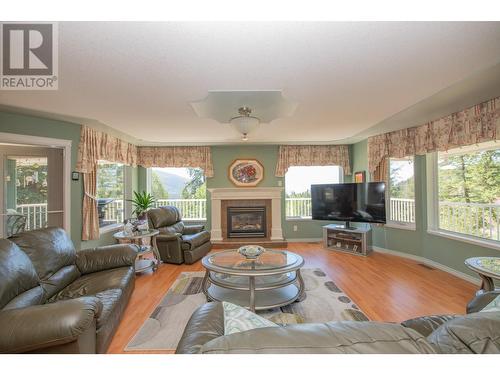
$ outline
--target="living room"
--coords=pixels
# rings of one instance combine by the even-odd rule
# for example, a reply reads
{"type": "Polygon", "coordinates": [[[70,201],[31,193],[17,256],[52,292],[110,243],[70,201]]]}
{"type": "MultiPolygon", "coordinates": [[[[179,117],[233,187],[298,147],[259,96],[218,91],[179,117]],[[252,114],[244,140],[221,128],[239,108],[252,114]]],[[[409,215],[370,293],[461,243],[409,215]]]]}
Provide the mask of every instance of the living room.
{"type": "MultiPolygon", "coordinates": [[[[0,348],[2,354],[45,354],[48,360],[58,354],[122,354],[131,369],[148,362],[152,353],[200,370],[202,354],[252,354],[258,366],[270,366],[274,358],[290,358],[294,354],[421,354],[414,361],[428,366],[428,354],[500,354],[500,256],[500,22],[472,22],[460,15],[451,22],[301,22],[293,17],[283,22],[131,22],[62,21],[22,21],[13,11],[8,22],[0,22],[3,37],[0,95],[0,153],[4,183],[0,185],[0,348]],[[287,357],[261,356],[257,354],[283,354],[287,357]]],[[[463,370],[479,364],[493,365],[490,359],[465,360],[463,370]]],[[[355,357],[342,364],[348,371],[363,369],[355,357]]],[[[437,356],[442,367],[454,362],[447,355],[437,356]]],[[[20,355],[4,356],[18,367],[20,355]]],[[[304,364],[314,365],[314,357],[304,355],[304,364]]],[[[216,356],[215,364],[223,364],[229,356],[216,356]]],[[[154,364],[167,370],[173,363],[154,364]]],[[[330,356],[316,363],[328,365],[330,356]]],[[[106,364],[114,368],[113,355],[106,364]]]]}

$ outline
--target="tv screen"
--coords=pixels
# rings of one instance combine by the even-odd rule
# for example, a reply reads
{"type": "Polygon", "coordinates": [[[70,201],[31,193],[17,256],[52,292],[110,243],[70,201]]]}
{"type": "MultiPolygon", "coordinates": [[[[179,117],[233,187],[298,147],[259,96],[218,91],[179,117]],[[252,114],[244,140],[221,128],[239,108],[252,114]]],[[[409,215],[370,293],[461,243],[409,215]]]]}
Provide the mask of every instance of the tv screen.
{"type": "Polygon", "coordinates": [[[311,185],[312,211],[312,218],[316,220],[324,220],[354,222],[379,223],[386,223],[385,196],[385,182],[372,182],[370,183],[353,183],[331,184],[311,185]]]}

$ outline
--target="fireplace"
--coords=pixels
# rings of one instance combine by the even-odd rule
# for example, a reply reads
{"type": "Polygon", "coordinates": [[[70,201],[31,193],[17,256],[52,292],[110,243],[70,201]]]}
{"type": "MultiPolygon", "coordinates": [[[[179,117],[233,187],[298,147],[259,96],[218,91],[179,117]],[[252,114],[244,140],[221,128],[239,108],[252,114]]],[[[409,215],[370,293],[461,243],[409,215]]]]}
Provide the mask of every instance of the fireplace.
{"type": "Polygon", "coordinates": [[[228,238],[245,238],[266,237],[266,207],[227,207],[227,232],[228,238]]]}

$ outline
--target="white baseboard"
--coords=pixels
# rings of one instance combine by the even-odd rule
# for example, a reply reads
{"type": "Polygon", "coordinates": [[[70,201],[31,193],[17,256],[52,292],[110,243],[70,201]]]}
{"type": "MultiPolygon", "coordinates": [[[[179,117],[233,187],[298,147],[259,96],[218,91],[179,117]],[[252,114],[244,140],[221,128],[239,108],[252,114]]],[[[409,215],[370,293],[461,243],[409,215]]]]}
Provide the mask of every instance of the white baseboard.
{"type": "Polygon", "coordinates": [[[307,243],[320,242],[323,240],[320,236],[320,238],[297,238],[285,239],[285,241],[290,242],[305,242],[307,243]]]}
{"type": "Polygon", "coordinates": [[[377,252],[384,253],[401,257],[413,260],[441,270],[451,274],[464,280],[472,283],[476,285],[481,285],[481,280],[478,278],[469,275],[442,264],[426,258],[419,256],[415,255],[387,249],[375,246],[372,246],[373,250],[377,252]]]}

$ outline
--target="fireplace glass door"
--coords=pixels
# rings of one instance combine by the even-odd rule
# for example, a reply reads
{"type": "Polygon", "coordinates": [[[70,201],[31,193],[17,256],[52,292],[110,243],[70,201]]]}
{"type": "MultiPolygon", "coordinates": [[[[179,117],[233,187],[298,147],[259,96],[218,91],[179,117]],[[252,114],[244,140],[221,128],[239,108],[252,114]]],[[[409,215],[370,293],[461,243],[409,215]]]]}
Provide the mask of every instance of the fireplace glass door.
{"type": "Polygon", "coordinates": [[[245,238],[266,237],[266,207],[229,207],[227,210],[228,226],[228,238],[245,238]]]}

